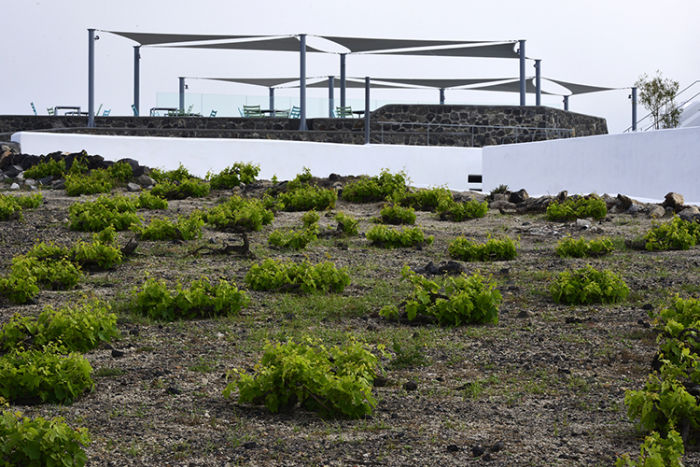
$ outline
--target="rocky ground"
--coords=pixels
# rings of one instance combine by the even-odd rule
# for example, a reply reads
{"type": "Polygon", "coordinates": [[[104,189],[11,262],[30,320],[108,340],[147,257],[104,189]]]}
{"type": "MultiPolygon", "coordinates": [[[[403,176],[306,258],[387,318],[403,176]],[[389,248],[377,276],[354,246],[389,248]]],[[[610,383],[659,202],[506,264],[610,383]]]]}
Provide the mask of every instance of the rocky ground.
{"type": "MultiPolygon", "coordinates": [[[[648,312],[664,307],[675,294],[697,297],[700,292],[700,250],[653,252],[624,249],[624,242],[644,234],[655,218],[685,209],[677,198],[662,206],[638,204],[624,197],[607,199],[611,213],[603,220],[561,224],[545,220],[542,209],[547,200],[530,200],[522,193],[497,195],[486,218],[459,223],[440,221],[433,213],[419,212],[417,222],[436,241],[423,249],[382,250],[372,246],[362,235],[348,240],[320,239],[299,253],[270,249],[265,240],[272,229],[299,224],[302,213],[278,213],[273,224],[250,236],[255,257],[191,254],[197,247],[237,241],[226,234],[206,230],[201,240],[186,242],[140,242],[135,255],[112,272],[89,274],[74,291],[42,291],[33,305],[14,306],[0,297],[0,324],[16,313],[33,315],[49,304],[57,306],[90,294],[111,301],[119,316],[120,340],[86,354],[94,370],[95,390],[70,405],[16,406],[28,415],[63,416],[71,425],[87,427],[93,442],[87,447],[89,465],[263,465],[492,465],[496,466],[611,465],[619,453],[638,453],[642,438],[628,419],[623,401],[625,390],[642,388],[656,347],[648,312]],[[228,369],[250,369],[259,359],[266,341],[313,335],[330,344],[341,343],[351,334],[373,345],[384,343],[390,352],[382,361],[387,382],[373,390],[379,402],[374,415],[361,420],[326,419],[302,410],[274,415],[259,406],[242,405],[222,397],[228,369]],[[340,294],[306,296],[251,291],[251,305],[233,318],[158,324],[133,315],[125,304],[132,288],[144,282],[146,273],[174,284],[201,277],[224,278],[245,288],[243,278],[252,263],[266,257],[307,258],[313,262],[327,260],[349,268],[353,283],[340,294]],[[446,245],[459,234],[482,241],[489,235],[519,238],[518,258],[509,262],[461,263],[465,271],[491,275],[504,297],[497,325],[456,327],[410,326],[385,321],[376,314],[383,305],[400,302],[408,290],[399,273],[405,263],[415,270],[450,260],[446,245]],[[588,263],[620,273],[632,291],[628,299],[620,305],[575,306],[555,305],[548,293],[549,284],[558,272],[588,263]],[[553,251],[558,240],[568,234],[587,237],[612,236],[620,249],[607,257],[586,260],[560,259],[553,251]]],[[[25,211],[24,221],[0,222],[0,274],[7,274],[11,259],[41,240],[67,244],[90,236],[66,228],[70,199],[63,190],[44,190],[45,203],[37,210],[25,211]]],[[[333,213],[341,210],[361,220],[360,233],[368,230],[382,203],[352,204],[339,201],[335,210],[321,217],[321,228],[334,228],[333,213]]],[[[173,216],[211,205],[232,192],[216,191],[205,199],[172,201],[165,215],[173,216]]],[[[700,451],[688,446],[685,465],[700,465],[700,451]]],[[[262,181],[243,190],[248,195],[261,194],[271,183],[262,181]]],[[[123,245],[133,234],[121,232],[119,240],[123,245]]],[[[343,179],[325,180],[326,185],[343,184],[343,179]]],[[[460,197],[480,197],[475,193],[461,193],[460,197]]],[[[145,218],[163,213],[143,212],[145,218]]]]}

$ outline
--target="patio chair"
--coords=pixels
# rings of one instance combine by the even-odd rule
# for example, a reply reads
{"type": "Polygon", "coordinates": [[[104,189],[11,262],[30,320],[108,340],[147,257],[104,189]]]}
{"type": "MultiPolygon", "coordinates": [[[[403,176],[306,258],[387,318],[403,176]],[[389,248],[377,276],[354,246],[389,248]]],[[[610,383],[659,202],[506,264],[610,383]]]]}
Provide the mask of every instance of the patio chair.
{"type": "Polygon", "coordinates": [[[344,118],[348,117],[353,118],[354,116],[351,106],[346,106],[342,107],[337,105],[336,110],[336,114],[338,118],[344,118]]]}
{"type": "Polygon", "coordinates": [[[280,111],[276,111],[272,116],[278,118],[289,118],[290,112],[289,110],[278,110],[280,111]]]}
{"type": "Polygon", "coordinates": [[[111,109],[105,109],[103,112],[102,116],[106,116],[105,117],[110,115],[111,111],[111,109]]]}
{"type": "Polygon", "coordinates": [[[301,118],[300,117],[300,107],[296,106],[292,106],[288,114],[288,118],[295,119],[301,118]]]}
{"type": "Polygon", "coordinates": [[[131,106],[134,116],[139,116],[139,112],[135,105],[136,104],[132,104],[131,106]]]}
{"type": "Polygon", "coordinates": [[[217,110],[211,110],[209,117],[211,118],[216,117],[217,114],[217,110]]]}
{"type": "Polygon", "coordinates": [[[243,112],[245,117],[250,118],[255,118],[262,117],[264,116],[261,110],[259,105],[244,105],[243,108],[243,112]]]}
{"type": "Polygon", "coordinates": [[[33,102],[30,102],[31,107],[35,116],[39,115],[38,114],[35,106],[33,102]]]}
{"type": "Polygon", "coordinates": [[[48,115],[52,116],[55,115],[55,108],[51,107],[50,106],[47,110],[48,115]]]}

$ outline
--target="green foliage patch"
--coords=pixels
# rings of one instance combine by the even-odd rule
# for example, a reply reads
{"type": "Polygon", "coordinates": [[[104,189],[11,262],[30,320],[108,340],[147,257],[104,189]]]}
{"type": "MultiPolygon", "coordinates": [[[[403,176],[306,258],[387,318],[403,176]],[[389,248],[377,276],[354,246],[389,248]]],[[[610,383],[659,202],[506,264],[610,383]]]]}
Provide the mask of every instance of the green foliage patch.
{"type": "Polygon", "coordinates": [[[381,171],[379,176],[370,177],[364,176],[359,179],[344,186],[342,191],[341,198],[345,201],[356,203],[365,203],[379,201],[395,196],[402,197],[406,190],[406,175],[402,172],[391,174],[387,169],[381,171]]]}
{"type": "Polygon", "coordinates": [[[546,212],[546,219],[553,221],[570,221],[582,218],[604,219],[607,214],[606,202],[595,195],[590,195],[587,197],[572,197],[568,198],[562,202],[554,201],[548,205],[546,212]]]}
{"type": "Polygon", "coordinates": [[[380,212],[380,219],[382,223],[396,225],[403,225],[401,224],[413,225],[416,219],[416,215],[414,209],[410,207],[403,207],[396,205],[385,205],[380,212]]]}
{"type": "Polygon", "coordinates": [[[317,240],[318,227],[314,224],[313,226],[297,230],[293,229],[283,230],[278,229],[271,232],[268,238],[268,244],[274,247],[293,250],[303,250],[310,242],[317,240]]]}
{"type": "Polygon", "coordinates": [[[603,237],[587,241],[582,237],[575,239],[569,236],[557,242],[556,251],[557,255],[561,257],[573,257],[577,258],[602,256],[611,253],[614,249],[613,241],[607,237],[603,237]]]}
{"type": "Polygon", "coordinates": [[[377,403],[372,394],[372,383],[378,372],[378,359],[366,345],[353,340],[344,345],[328,348],[317,341],[307,338],[300,342],[290,340],[283,344],[266,344],[261,362],[255,365],[255,373],[251,375],[237,370],[230,373],[234,381],[228,384],[223,393],[229,399],[237,387],[239,393],[238,403],[264,404],[270,412],[276,413],[281,410],[290,410],[297,406],[320,413],[325,416],[338,416],[357,418],[371,414],[377,403]]]}
{"type": "Polygon", "coordinates": [[[399,202],[403,206],[411,207],[420,211],[436,211],[440,203],[448,205],[453,201],[453,196],[449,189],[442,187],[435,187],[437,188],[425,189],[420,189],[414,192],[406,192],[399,202]]]}
{"type": "Polygon", "coordinates": [[[646,436],[640,450],[640,455],[636,461],[632,460],[628,454],[623,455],[615,462],[615,467],[683,467],[682,458],[685,451],[682,438],[678,432],[670,430],[665,439],[656,431],[646,436]]]}
{"type": "Polygon", "coordinates": [[[50,466],[83,467],[87,461],[87,457],[84,448],[91,442],[86,428],[73,429],[60,417],[49,419],[38,417],[30,419],[18,411],[3,410],[0,414],[0,461],[7,466],[50,466]]]}
{"type": "Polygon", "coordinates": [[[314,210],[321,211],[334,208],[337,200],[337,192],[333,189],[326,189],[313,185],[305,185],[279,194],[277,199],[280,203],[280,209],[284,211],[303,211],[314,210]]]}
{"type": "Polygon", "coordinates": [[[513,260],[517,255],[517,243],[508,237],[500,239],[494,239],[490,238],[484,243],[478,243],[463,237],[458,237],[449,244],[448,251],[451,257],[465,261],[494,261],[513,260]]]}
{"type": "Polygon", "coordinates": [[[83,194],[108,193],[116,186],[126,184],[133,176],[133,171],[131,166],[125,162],[121,162],[114,164],[107,169],[97,169],[84,173],[80,170],[72,170],[80,166],[75,163],[65,177],[65,185],[66,193],[70,196],[78,196],[83,194]]]}
{"type": "Polygon", "coordinates": [[[438,204],[437,211],[440,219],[456,222],[460,222],[466,220],[484,217],[488,211],[488,205],[487,201],[479,202],[476,200],[471,200],[463,202],[458,202],[444,199],[438,204]]]}
{"type": "Polygon", "coordinates": [[[406,228],[399,230],[382,225],[376,225],[366,232],[367,239],[374,245],[384,248],[414,247],[432,244],[434,237],[430,236],[426,237],[423,232],[419,227],[410,228],[406,228]]]}
{"type": "Polygon", "coordinates": [[[498,307],[502,300],[502,296],[493,283],[489,283],[478,273],[468,276],[464,274],[456,277],[446,277],[435,280],[431,280],[411,270],[408,266],[404,266],[401,277],[412,284],[413,289],[403,303],[403,311],[395,305],[388,305],[382,308],[379,313],[382,317],[389,319],[399,319],[403,317],[409,322],[419,319],[427,321],[436,321],[442,325],[458,326],[464,324],[498,324],[498,307]]]}
{"type": "Polygon", "coordinates": [[[240,185],[242,183],[249,184],[254,182],[260,171],[260,166],[248,163],[236,162],[231,166],[224,169],[217,174],[207,174],[207,179],[208,179],[212,189],[230,189],[240,185]]]}
{"type": "Polygon", "coordinates": [[[50,176],[57,178],[63,178],[66,170],[65,160],[61,159],[59,160],[49,159],[45,159],[24,171],[24,175],[25,179],[41,179],[50,176]]]}
{"type": "Polygon", "coordinates": [[[170,240],[181,240],[186,241],[201,238],[204,221],[200,212],[196,211],[188,217],[183,216],[179,216],[175,222],[167,218],[153,218],[149,224],[141,226],[137,225],[132,225],[132,230],[137,233],[138,237],[143,240],[151,240],[155,241],[170,240]]]}
{"type": "Polygon", "coordinates": [[[0,221],[23,218],[22,213],[23,209],[34,209],[40,206],[43,200],[43,196],[39,193],[31,195],[25,196],[4,195],[0,194],[0,221]]]}
{"type": "Polygon", "coordinates": [[[99,197],[94,201],[89,201],[73,203],[69,208],[69,226],[70,230],[99,232],[111,226],[120,231],[129,229],[132,224],[141,224],[141,219],[136,213],[138,206],[137,201],[131,197],[121,196],[108,197],[103,195],[99,197]]]}
{"type": "Polygon", "coordinates": [[[138,201],[138,208],[152,210],[164,210],[168,208],[168,203],[166,199],[160,197],[153,194],[149,191],[143,191],[139,194],[138,201]]]}
{"type": "Polygon", "coordinates": [[[299,262],[301,263],[274,260],[269,258],[257,264],[253,264],[245,277],[246,284],[253,290],[266,291],[273,291],[310,293],[319,292],[323,293],[332,292],[340,293],[350,282],[350,277],[346,268],[337,269],[332,262],[324,262],[314,265],[307,261],[299,262]]]}
{"type": "Polygon", "coordinates": [[[265,208],[264,202],[258,199],[245,199],[237,195],[234,195],[224,202],[212,208],[204,213],[203,218],[206,223],[217,230],[240,232],[249,232],[261,230],[263,226],[271,223],[274,219],[274,213],[270,210],[265,208]]]}
{"type": "Polygon", "coordinates": [[[652,227],[644,236],[645,244],[645,248],[650,251],[675,250],[686,250],[694,246],[700,238],[700,224],[693,222],[686,221],[675,215],[672,220],[666,223],[654,223],[652,227]]]}
{"type": "Polygon", "coordinates": [[[358,234],[358,229],[359,221],[353,218],[353,217],[342,212],[338,212],[334,218],[338,225],[337,230],[345,236],[354,236],[358,234]]]}
{"type": "Polygon", "coordinates": [[[236,287],[235,283],[230,283],[224,280],[220,280],[215,284],[210,282],[208,278],[204,277],[192,282],[189,288],[184,288],[179,282],[174,291],[169,290],[165,281],[161,281],[150,278],[146,280],[141,289],[135,288],[132,293],[131,307],[134,312],[148,317],[155,320],[170,321],[181,319],[190,319],[207,318],[217,316],[227,316],[236,314],[243,308],[248,306],[250,300],[248,295],[236,287]]]}
{"type": "Polygon", "coordinates": [[[561,272],[550,288],[553,300],[557,303],[572,304],[617,303],[623,301],[629,293],[629,289],[623,280],[613,272],[608,270],[599,271],[588,265],[582,268],[561,272]]]}

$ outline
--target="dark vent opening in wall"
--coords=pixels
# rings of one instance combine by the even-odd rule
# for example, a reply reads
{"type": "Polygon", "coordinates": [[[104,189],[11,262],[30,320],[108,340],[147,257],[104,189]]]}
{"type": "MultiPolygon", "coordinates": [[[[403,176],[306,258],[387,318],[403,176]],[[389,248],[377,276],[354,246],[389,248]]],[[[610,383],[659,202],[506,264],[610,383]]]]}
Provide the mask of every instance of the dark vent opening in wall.
{"type": "Polygon", "coordinates": [[[468,177],[468,183],[482,183],[482,175],[469,174],[468,177]]]}

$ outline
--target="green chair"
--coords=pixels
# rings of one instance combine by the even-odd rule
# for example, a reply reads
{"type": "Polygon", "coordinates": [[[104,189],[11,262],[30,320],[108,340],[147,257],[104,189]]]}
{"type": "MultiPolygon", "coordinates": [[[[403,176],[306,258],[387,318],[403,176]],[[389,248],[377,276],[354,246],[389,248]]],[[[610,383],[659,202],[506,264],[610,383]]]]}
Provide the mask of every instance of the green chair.
{"type": "Polygon", "coordinates": [[[257,118],[262,117],[264,116],[259,105],[244,105],[243,108],[243,112],[245,117],[250,118],[257,118]]]}
{"type": "Polygon", "coordinates": [[[139,116],[139,112],[135,105],[136,104],[132,104],[131,106],[133,113],[134,116],[139,116]]]}
{"type": "Polygon", "coordinates": [[[354,115],[351,106],[337,106],[336,109],[336,116],[339,118],[345,118],[347,117],[354,118],[354,115]]]}
{"type": "Polygon", "coordinates": [[[33,102],[30,102],[31,107],[35,116],[39,115],[38,114],[35,106],[33,102]]]}
{"type": "Polygon", "coordinates": [[[102,116],[106,116],[105,117],[110,115],[111,111],[111,109],[105,109],[103,112],[102,116]]]}
{"type": "Polygon", "coordinates": [[[55,108],[51,107],[50,106],[47,110],[48,115],[52,116],[55,115],[55,108]]]}
{"type": "Polygon", "coordinates": [[[288,118],[295,119],[301,118],[300,117],[300,107],[296,106],[292,106],[288,114],[288,118]]]}
{"type": "Polygon", "coordinates": [[[217,110],[211,110],[209,117],[211,118],[216,117],[217,114],[217,110]]]}

